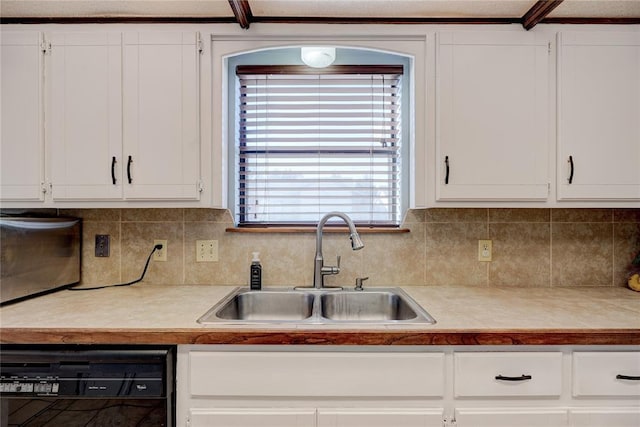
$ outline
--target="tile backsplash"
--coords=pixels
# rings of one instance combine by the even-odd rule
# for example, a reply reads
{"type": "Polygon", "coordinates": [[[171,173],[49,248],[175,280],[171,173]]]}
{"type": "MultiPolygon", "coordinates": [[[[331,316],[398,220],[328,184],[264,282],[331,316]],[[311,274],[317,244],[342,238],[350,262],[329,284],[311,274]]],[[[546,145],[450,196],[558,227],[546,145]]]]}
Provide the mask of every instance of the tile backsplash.
{"type": "MultiPolygon", "coordinates": [[[[326,262],[333,265],[338,254],[342,255],[342,269],[340,275],[327,277],[326,284],[353,286],[356,277],[370,277],[364,285],[454,285],[539,287],[562,286],[625,286],[628,265],[640,248],[640,209],[427,209],[408,211],[403,224],[410,233],[361,234],[366,248],[352,252],[347,234],[329,233],[324,235],[324,254],[326,262]],[[478,262],[478,239],[491,239],[493,243],[493,262],[478,262]]],[[[225,230],[234,225],[229,211],[212,209],[75,209],[59,211],[61,215],[83,217],[82,284],[107,284],[133,280],[139,276],[155,239],[167,239],[167,262],[151,262],[144,282],[170,284],[247,285],[251,252],[260,251],[264,285],[308,285],[312,282],[315,233],[233,233],[225,230]],[[195,240],[218,240],[219,262],[196,262],[195,240]],[[94,254],[95,234],[111,235],[111,257],[97,259],[94,254]]]]}

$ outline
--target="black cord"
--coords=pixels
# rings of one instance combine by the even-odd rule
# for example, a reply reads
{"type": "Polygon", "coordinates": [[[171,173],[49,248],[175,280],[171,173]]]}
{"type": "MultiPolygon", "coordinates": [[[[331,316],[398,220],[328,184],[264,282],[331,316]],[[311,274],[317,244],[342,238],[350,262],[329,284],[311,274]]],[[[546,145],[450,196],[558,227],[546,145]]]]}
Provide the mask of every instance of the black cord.
{"type": "Polygon", "coordinates": [[[85,288],[67,288],[68,290],[73,291],[84,291],[101,289],[113,287],[118,287],[129,286],[137,283],[143,280],[144,277],[151,259],[155,251],[163,249],[163,244],[156,244],[147,259],[142,273],[140,277],[136,280],[126,283],[107,285],[85,288]]]}

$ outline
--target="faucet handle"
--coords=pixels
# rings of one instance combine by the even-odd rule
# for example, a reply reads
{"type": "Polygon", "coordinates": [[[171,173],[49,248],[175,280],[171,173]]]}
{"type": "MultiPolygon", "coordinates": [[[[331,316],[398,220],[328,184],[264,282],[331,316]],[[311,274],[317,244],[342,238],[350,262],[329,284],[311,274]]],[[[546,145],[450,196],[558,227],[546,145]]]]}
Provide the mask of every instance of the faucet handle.
{"type": "Polygon", "coordinates": [[[363,290],[363,283],[364,281],[369,279],[369,277],[364,277],[360,278],[356,278],[356,282],[354,290],[361,291],[363,290]]]}
{"type": "Polygon", "coordinates": [[[339,254],[337,257],[337,266],[322,266],[321,270],[320,270],[322,275],[334,275],[339,274],[340,270],[341,257],[339,254]]]}

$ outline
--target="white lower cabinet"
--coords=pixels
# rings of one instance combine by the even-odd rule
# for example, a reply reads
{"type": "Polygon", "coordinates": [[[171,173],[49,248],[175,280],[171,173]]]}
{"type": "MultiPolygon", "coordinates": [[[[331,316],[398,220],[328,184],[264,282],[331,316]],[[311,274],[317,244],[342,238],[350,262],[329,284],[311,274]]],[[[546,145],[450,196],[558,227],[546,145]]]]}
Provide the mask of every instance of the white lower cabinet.
{"type": "Polygon", "coordinates": [[[600,426],[623,427],[640,426],[640,352],[636,351],[614,352],[585,352],[572,353],[572,395],[575,400],[590,406],[575,408],[570,411],[570,425],[578,427],[593,427],[600,426]],[[634,406],[624,407],[601,407],[602,400],[610,400],[630,403],[634,406]]]}
{"type": "Polygon", "coordinates": [[[562,391],[562,352],[496,352],[494,353],[454,353],[455,380],[454,389],[456,397],[517,397],[560,396],[562,391]]]}
{"type": "Polygon", "coordinates": [[[458,399],[455,403],[455,427],[472,426],[547,426],[551,427],[567,425],[567,409],[553,406],[544,407],[544,405],[556,405],[562,393],[563,365],[563,352],[463,352],[454,354],[454,396],[458,399]],[[475,399],[474,405],[488,399],[492,407],[473,407],[463,399],[475,399]],[[511,407],[514,403],[532,405],[525,407],[511,407]],[[537,403],[530,403],[534,399],[544,399],[537,403]]]}
{"type": "Polygon", "coordinates": [[[274,409],[264,408],[260,409],[256,408],[218,408],[216,409],[194,409],[190,411],[189,418],[191,427],[254,427],[258,426],[267,427],[315,427],[316,412],[315,409],[274,409]]]}
{"type": "Polygon", "coordinates": [[[355,409],[321,409],[317,410],[317,427],[387,427],[391,426],[398,427],[442,427],[444,415],[442,408],[438,409],[376,409],[367,408],[355,409]]]}
{"type": "Polygon", "coordinates": [[[318,349],[307,346],[198,346],[179,346],[177,372],[177,426],[205,427],[424,427],[507,426],[512,427],[559,426],[592,427],[640,427],[640,349],[636,346],[607,348],[531,346],[517,351],[506,351],[492,347],[430,346],[393,349],[386,347],[335,347],[318,349]]]}
{"type": "Polygon", "coordinates": [[[440,353],[372,353],[348,352],[294,352],[278,351],[260,352],[191,352],[188,357],[190,369],[189,374],[190,394],[196,396],[225,397],[234,396],[272,398],[283,397],[335,397],[350,398],[354,397],[391,398],[442,397],[444,392],[444,355],[440,353]]]}
{"type": "Polygon", "coordinates": [[[305,409],[269,408],[215,408],[213,409],[193,409],[189,411],[190,427],[197,427],[342,427],[441,427],[443,423],[443,409],[375,409],[369,408],[351,409],[309,408],[305,409]]]}
{"type": "Polygon", "coordinates": [[[640,402],[640,352],[574,352],[573,357],[573,397],[621,397],[626,396],[635,398],[640,402]]]}
{"type": "Polygon", "coordinates": [[[567,425],[567,410],[559,408],[461,408],[455,410],[455,427],[462,427],[472,426],[479,427],[524,427],[535,426],[554,427],[567,425]]]}
{"type": "MultiPolygon", "coordinates": [[[[217,427],[309,426],[328,427],[442,427],[444,417],[443,399],[445,392],[445,355],[441,352],[400,351],[309,351],[308,347],[293,352],[287,345],[277,349],[256,347],[257,351],[213,351],[204,346],[180,346],[177,371],[177,425],[217,427]]],[[[215,347],[219,350],[230,349],[226,347],[215,347]]]]}
{"type": "MultiPolygon", "coordinates": [[[[575,427],[599,427],[603,426],[612,427],[636,427],[640,426],[640,406],[634,407],[606,408],[586,408],[572,409],[569,414],[570,426],[575,427]]],[[[636,401],[636,406],[640,403],[636,401]]]]}

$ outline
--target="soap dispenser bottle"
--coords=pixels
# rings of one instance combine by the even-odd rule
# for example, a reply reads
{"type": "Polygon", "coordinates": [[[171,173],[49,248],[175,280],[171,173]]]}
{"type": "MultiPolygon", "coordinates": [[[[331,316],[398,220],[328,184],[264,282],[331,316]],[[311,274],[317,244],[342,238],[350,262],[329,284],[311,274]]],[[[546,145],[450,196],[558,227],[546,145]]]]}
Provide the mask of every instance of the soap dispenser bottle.
{"type": "Polygon", "coordinates": [[[253,257],[250,268],[250,290],[260,290],[262,285],[262,268],[259,257],[259,252],[253,252],[253,257]]]}

